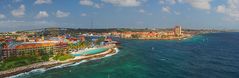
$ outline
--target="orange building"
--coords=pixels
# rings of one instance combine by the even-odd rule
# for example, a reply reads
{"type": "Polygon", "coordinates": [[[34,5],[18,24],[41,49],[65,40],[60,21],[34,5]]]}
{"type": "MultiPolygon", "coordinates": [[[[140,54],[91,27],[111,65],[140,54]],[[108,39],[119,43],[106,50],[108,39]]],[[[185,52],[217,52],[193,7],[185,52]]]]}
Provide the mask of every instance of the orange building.
{"type": "Polygon", "coordinates": [[[6,46],[2,48],[2,50],[0,54],[0,59],[5,59],[9,57],[23,56],[28,55],[39,55],[39,53],[55,54],[59,53],[60,52],[65,52],[65,50],[66,46],[62,46],[66,44],[51,42],[35,42],[33,43],[26,43],[18,45],[15,45],[17,46],[11,48],[7,47],[6,46]]]}

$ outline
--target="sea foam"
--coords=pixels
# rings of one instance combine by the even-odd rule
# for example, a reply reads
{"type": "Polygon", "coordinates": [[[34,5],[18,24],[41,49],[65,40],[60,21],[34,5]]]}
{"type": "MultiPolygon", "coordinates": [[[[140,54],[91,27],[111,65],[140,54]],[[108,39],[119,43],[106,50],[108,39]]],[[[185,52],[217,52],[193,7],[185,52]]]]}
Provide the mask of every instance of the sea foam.
{"type": "Polygon", "coordinates": [[[40,69],[35,69],[28,72],[26,72],[15,75],[8,77],[6,78],[20,78],[18,77],[22,78],[21,77],[23,78],[28,75],[33,74],[40,74],[45,72],[47,70],[44,68],[38,68],[40,69]]]}

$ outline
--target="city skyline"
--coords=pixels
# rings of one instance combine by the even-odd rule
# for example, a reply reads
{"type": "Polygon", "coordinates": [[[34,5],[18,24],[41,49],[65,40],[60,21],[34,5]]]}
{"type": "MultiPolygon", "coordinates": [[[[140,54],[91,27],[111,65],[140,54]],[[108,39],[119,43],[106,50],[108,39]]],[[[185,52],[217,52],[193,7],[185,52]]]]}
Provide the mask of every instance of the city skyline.
{"type": "Polygon", "coordinates": [[[238,25],[239,17],[239,1],[235,0],[73,0],[69,1],[61,0],[0,0],[0,32],[23,30],[42,28],[51,27],[56,27],[79,28],[170,28],[176,25],[180,25],[185,28],[212,29],[239,29],[238,25]]]}

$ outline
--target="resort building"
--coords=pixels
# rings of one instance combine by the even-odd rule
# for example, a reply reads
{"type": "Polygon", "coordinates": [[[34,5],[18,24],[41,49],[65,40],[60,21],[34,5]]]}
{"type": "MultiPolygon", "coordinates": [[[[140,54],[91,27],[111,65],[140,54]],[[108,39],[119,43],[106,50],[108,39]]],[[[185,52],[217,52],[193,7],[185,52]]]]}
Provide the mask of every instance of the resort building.
{"type": "Polygon", "coordinates": [[[29,42],[17,43],[11,44],[7,45],[9,44],[1,45],[3,46],[0,50],[1,50],[0,53],[0,58],[1,60],[11,57],[23,56],[32,55],[37,55],[52,54],[56,54],[60,52],[64,52],[67,50],[65,49],[67,44],[61,43],[63,42],[53,41],[43,41],[41,42],[29,42]]]}
{"type": "Polygon", "coordinates": [[[86,40],[84,35],[80,35],[79,38],[80,41],[83,42],[86,40]]]}
{"type": "MultiPolygon", "coordinates": [[[[0,43],[0,55],[2,55],[3,43],[0,43]]],[[[1,57],[0,60],[2,60],[1,57]]]]}

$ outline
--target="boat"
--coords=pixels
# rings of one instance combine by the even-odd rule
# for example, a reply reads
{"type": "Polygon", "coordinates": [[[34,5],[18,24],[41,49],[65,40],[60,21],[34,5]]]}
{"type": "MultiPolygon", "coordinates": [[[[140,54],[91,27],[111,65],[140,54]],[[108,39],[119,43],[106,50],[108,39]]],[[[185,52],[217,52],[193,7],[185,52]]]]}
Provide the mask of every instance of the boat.
{"type": "Polygon", "coordinates": [[[152,50],[154,50],[154,47],[152,47],[152,50]]]}

